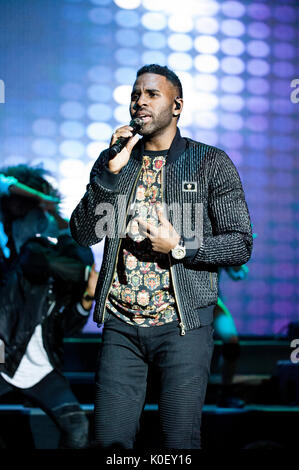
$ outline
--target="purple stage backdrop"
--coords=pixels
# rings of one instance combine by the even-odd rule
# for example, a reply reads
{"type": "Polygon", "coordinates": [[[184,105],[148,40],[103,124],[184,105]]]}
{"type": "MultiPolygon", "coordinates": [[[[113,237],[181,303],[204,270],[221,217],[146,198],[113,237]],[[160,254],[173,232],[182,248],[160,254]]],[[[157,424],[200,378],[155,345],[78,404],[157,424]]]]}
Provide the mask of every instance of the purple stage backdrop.
{"type": "MultiPolygon", "coordinates": [[[[283,332],[288,323],[298,318],[299,274],[298,260],[299,216],[298,181],[299,41],[299,3],[295,0],[258,1],[158,0],[2,0],[0,7],[0,141],[1,165],[24,163],[41,164],[52,172],[64,197],[62,208],[64,215],[69,216],[85,190],[91,167],[101,150],[106,147],[115,128],[129,121],[128,105],[130,90],[137,68],[148,63],[166,64],[177,72],[183,84],[185,104],[180,126],[182,134],[224,149],[237,166],[243,183],[254,229],[258,236],[255,240],[252,258],[248,264],[249,276],[247,281],[233,282],[223,273],[221,283],[224,300],[234,316],[240,334],[257,335],[271,335],[283,332]]],[[[90,318],[86,332],[99,330],[90,318]]],[[[102,246],[96,246],[99,264],[102,246]]]]}

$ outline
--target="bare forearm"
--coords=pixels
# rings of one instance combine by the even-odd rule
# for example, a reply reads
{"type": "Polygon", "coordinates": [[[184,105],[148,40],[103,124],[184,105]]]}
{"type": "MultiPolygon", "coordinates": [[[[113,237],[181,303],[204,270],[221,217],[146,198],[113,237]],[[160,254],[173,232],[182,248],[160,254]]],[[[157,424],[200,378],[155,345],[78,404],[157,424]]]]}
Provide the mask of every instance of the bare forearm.
{"type": "Polygon", "coordinates": [[[55,212],[51,212],[51,213],[57,222],[57,223],[59,230],[62,230],[68,228],[69,224],[68,220],[65,219],[58,214],[60,213],[55,212]]]}
{"type": "Polygon", "coordinates": [[[30,187],[18,182],[18,183],[13,184],[9,187],[10,193],[18,195],[35,199],[39,201],[44,195],[40,192],[30,187]]]}

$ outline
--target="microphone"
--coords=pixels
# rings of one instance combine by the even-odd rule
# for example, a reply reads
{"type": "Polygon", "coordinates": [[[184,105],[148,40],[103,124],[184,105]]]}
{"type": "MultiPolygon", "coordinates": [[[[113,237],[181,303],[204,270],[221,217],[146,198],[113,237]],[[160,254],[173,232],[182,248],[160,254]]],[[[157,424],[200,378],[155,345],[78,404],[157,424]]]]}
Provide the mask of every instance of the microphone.
{"type": "MultiPolygon", "coordinates": [[[[110,147],[109,152],[109,156],[108,161],[114,158],[117,154],[121,152],[121,151],[126,145],[130,139],[132,137],[119,137],[115,143],[115,144],[110,147]]],[[[133,128],[132,132],[134,136],[142,127],[144,123],[142,119],[138,118],[136,118],[132,120],[131,121],[129,125],[133,128]]]]}

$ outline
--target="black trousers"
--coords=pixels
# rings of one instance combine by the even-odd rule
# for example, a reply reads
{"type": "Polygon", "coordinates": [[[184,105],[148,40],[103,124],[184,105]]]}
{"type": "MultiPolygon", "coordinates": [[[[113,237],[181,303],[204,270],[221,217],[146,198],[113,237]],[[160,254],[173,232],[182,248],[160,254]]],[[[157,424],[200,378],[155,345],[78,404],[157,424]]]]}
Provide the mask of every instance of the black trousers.
{"type": "Polygon", "coordinates": [[[0,397],[12,391],[16,391],[29,398],[32,402],[36,404],[48,414],[55,422],[61,432],[61,436],[59,446],[61,448],[85,448],[88,444],[88,420],[83,410],[81,410],[78,400],[74,395],[66,378],[55,369],[34,386],[24,389],[16,387],[9,383],[0,375],[0,397]]]}
{"type": "Polygon", "coordinates": [[[177,321],[155,327],[143,327],[130,325],[111,315],[105,324],[102,339],[102,346],[99,353],[96,377],[95,426],[96,441],[100,448],[133,448],[136,434],[139,429],[139,420],[144,404],[146,391],[148,367],[150,362],[157,369],[160,385],[159,410],[162,434],[160,448],[185,449],[201,448],[200,432],[202,407],[204,403],[214,345],[213,336],[214,329],[212,324],[188,331],[181,337],[177,321]]]}

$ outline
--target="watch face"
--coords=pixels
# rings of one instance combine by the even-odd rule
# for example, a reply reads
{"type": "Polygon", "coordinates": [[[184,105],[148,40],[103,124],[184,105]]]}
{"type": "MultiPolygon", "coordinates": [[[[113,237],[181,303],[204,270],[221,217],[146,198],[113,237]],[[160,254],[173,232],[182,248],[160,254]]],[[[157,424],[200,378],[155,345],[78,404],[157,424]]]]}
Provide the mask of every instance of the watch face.
{"type": "Polygon", "coordinates": [[[185,257],[186,251],[185,247],[176,246],[172,251],[172,256],[176,259],[181,259],[185,257]]]}

